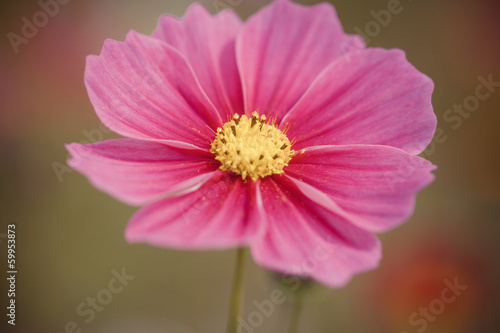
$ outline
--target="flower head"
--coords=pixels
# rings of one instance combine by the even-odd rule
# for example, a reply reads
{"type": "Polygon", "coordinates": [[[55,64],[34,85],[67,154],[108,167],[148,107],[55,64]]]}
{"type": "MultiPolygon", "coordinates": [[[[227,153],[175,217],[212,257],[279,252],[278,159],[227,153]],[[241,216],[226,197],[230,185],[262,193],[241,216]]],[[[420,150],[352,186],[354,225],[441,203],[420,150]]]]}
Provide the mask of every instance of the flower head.
{"type": "Polygon", "coordinates": [[[283,174],[284,168],[295,154],[291,147],[292,145],[284,133],[274,125],[266,123],[266,115],[260,116],[255,110],[251,117],[235,114],[232,120],[225,123],[222,128],[219,127],[215,138],[211,145],[211,151],[221,163],[220,169],[231,171],[237,175],[241,175],[244,181],[248,175],[255,182],[259,177],[263,178],[275,174],[283,174]]]}
{"type": "Polygon", "coordinates": [[[380,258],[380,244],[373,232],[385,231],[401,223],[412,214],[416,193],[432,181],[432,164],[417,156],[431,140],[436,124],[430,100],[433,88],[432,81],[409,64],[402,51],[365,48],[360,36],[344,34],[333,7],[327,3],[306,7],[285,0],[276,0],[243,23],[232,11],[226,10],[212,17],[200,4],[191,5],[183,19],[165,15],[151,37],[131,31],[123,43],[107,39],[100,56],[88,56],[85,79],[91,101],[104,124],[127,138],[111,140],[88,145],[72,144],[67,146],[73,157],[68,163],[87,176],[96,187],[129,204],[145,206],[133,216],[126,230],[126,240],[182,249],[207,249],[249,246],[255,261],[268,268],[292,274],[308,276],[330,286],[343,286],[355,273],[376,267],[380,258]]]}

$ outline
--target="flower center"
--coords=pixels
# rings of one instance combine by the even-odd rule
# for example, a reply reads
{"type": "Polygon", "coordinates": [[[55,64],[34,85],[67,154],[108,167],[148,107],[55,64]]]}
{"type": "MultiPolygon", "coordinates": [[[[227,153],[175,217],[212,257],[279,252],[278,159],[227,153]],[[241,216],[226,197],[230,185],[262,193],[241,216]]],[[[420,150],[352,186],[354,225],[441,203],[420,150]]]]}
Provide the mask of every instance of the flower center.
{"type": "Polygon", "coordinates": [[[210,152],[216,155],[216,159],[221,162],[220,169],[231,171],[242,176],[244,181],[248,175],[255,182],[260,176],[261,178],[274,174],[280,174],[284,172],[283,169],[297,152],[291,149],[291,144],[286,135],[273,124],[266,122],[267,117],[265,115],[259,116],[258,112],[254,111],[251,119],[244,115],[240,116],[236,113],[232,120],[225,123],[222,128],[217,128],[217,135],[212,143],[210,152]]]}

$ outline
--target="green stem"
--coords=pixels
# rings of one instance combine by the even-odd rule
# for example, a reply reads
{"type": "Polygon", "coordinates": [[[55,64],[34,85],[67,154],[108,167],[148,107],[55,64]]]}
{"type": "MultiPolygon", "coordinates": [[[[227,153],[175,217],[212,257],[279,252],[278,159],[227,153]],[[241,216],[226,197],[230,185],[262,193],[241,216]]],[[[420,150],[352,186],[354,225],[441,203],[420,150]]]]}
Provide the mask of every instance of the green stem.
{"type": "Polygon", "coordinates": [[[239,312],[241,307],[243,291],[243,285],[244,259],[245,249],[240,247],[237,251],[236,258],[235,268],[231,293],[228,313],[227,328],[227,333],[237,333],[237,329],[239,312]]]}
{"type": "Polygon", "coordinates": [[[298,327],[299,319],[302,308],[302,292],[299,291],[299,292],[294,295],[292,302],[292,308],[290,320],[289,324],[288,333],[295,333],[298,331],[298,327]]]}

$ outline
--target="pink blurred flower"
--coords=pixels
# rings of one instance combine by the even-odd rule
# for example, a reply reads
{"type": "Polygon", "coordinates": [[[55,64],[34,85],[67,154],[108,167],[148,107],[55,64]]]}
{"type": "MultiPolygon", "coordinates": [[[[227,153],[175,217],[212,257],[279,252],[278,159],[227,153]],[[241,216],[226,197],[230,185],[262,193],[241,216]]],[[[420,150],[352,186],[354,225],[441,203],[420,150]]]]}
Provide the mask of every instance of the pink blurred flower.
{"type": "Polygon", "coordinates": [[[73,157],[68,163],[87,176],[96,187],[129,204],[145,206],[132,217],[125,234],[128,241],[182,249],[216,249],[249,246],[255,262],[273,270],[307,276],[333,287],[345,285],[355,273],[375,268],[381,256],[379,241],[373,233],[387,230],[401,223],[412,214],[416,193],[432,181],[433,164],[417,156],[431,140],[437,122],[431,106],[432,81],[408,63],[402,51],[365,48],[360,37],[344,33],[333,7],[327,4],[304,7],[285,0],[276,0],[243,23],[231,10],[212,16],[199,4],[192,5],[182,20],[165,14],[151,37],[131,31],[124,42],[106,40],[100,56],[88,56],[85,80],[90,98],[100,119],[109,127],[126,138],[86,145],[72,144],[67,146],[73,157]]]}

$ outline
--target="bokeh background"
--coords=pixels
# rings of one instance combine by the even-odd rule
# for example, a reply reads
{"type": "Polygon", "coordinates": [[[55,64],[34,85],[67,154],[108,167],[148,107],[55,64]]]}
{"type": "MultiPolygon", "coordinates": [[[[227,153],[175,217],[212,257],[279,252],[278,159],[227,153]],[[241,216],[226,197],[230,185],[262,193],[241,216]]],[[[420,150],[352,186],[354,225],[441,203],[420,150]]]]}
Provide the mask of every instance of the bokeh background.
{"type": "MultiPolygon", "coordinates": [[[[3,1],[0,6],[0,91],[1,207],[0,246],[1,276],[6,276],[6,224],[17,224],[17,319],[15,328],[6,324],[7,283],[4,277],[1,283],[1,332],[92,332],[97,333],[224,332],[234,256],[234,250],[205,252],[174,251],[143,245],[129,245],[124,241],[123,231],[135,208],[126,206],[92,187],[83,176],[67,168],[64,143],[102,140],[117,137],[101,126],[87,97],[83,81],[85,55],[99,53],[105,38],[123,40],[130,28],[147,35],[152,32],[161,13],[169,12],[181,17],[191,1],[169,0],[158,1],[74,0],[60,6],[59,11],[15,52],[7,37],[9,32],[21,34],[24,16],[30,20],[41,8],[37,0],[27,1],[3,1]],[[87,323],[76,311],[80,305],[106,288],[114,272],[123,270],[135,278],[87,323]]],[[[355,277],[346,288],[333,290],[316,285],[304,304],[299,331],[320,333],[437,332],[500,332],[499,302],[500,260],[500,113],[500,86],[458,125],[445,119],[444,112],[475,94],[479,76],[500,82],[500,6],[498,1],[420,0],[400,0],[403,10],[377,31],[373,26],[374,13],[387,8],[388,0],[352,1],[338,0],[333,2],[347,33],[369,28],[369,47],[402,48],[412,63],[434,80],[436,86],[433,98],[440,134],[424,155],[438,166],[436,182],[419,194],[415,214],[407,223],[383,235],[384,257],[378,269],[355,277]],[[453,301],[441,308],[439,303],[446,281],[466,286],[453,301]],[[410,323],[411,315],[430,306],[436,315],[418,325],[410,323]]],[[[253,301],[267,300],[273,287],[272,275],[248,260],[246,275],[245,317],[256,310],[253,301]]],[[[211,13],[218,11],[223,4],[246,18],[270,1],[202,0],[211,13]]],[[[255,332],[284,332],[290,313],[290,303],[280,304],[255,332]]],[[[296,1],[311,4],[319,1],[296,1]]]]}

